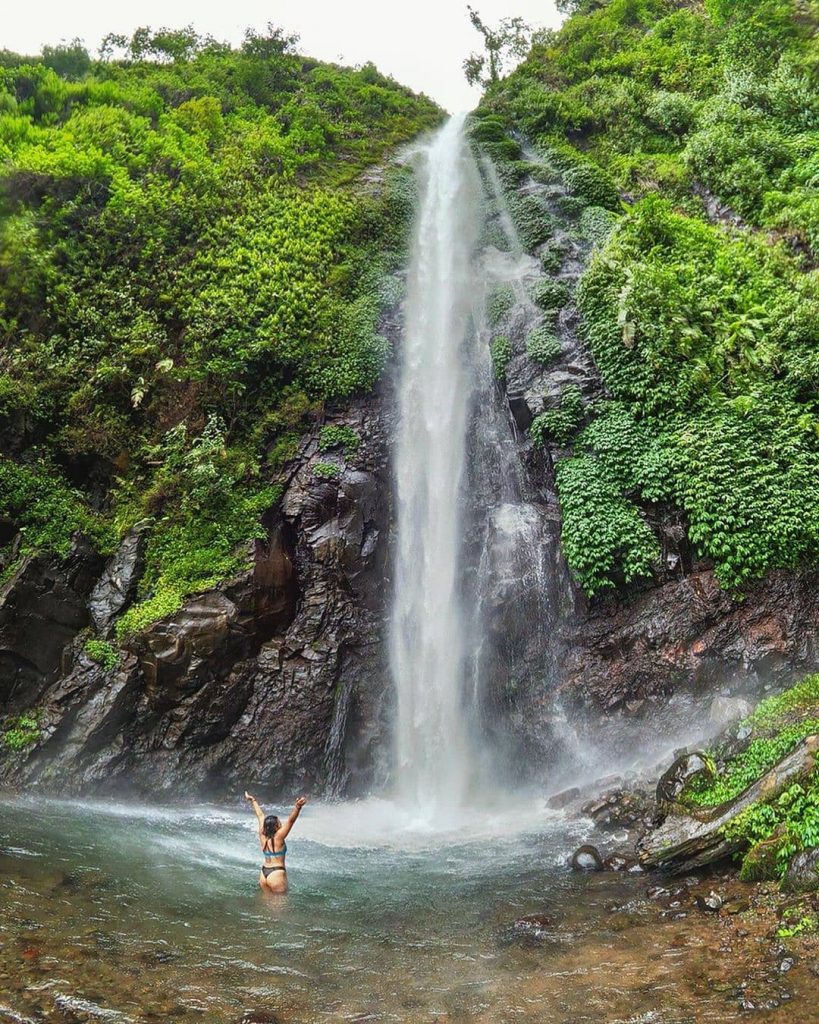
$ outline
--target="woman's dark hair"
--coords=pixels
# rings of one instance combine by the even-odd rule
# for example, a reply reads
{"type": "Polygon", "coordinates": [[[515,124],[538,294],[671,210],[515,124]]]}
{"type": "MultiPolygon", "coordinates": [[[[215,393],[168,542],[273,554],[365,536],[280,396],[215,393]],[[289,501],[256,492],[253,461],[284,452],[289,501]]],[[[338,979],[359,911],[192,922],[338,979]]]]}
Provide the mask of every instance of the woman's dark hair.
{"type": "Polygon", "coordinates": [[[267,815],[264,820],[262,830],[265,837],[272,838],[281,826],[279,818],[274,815],[267,815]]]}

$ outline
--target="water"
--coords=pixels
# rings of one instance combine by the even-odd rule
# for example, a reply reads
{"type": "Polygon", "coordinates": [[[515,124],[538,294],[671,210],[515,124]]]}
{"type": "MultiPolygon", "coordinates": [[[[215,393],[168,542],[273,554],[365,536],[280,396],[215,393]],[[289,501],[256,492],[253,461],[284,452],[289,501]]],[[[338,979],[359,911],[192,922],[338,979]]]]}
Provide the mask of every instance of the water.
{"type": "Polygon", "coordinates": [[[480,225],[481,185],[478,170],[463,134],[463,116],[451,119],[417,155],[420,201],[409,271],[399,391],[399,429],[396,441],[397,547],[395,596],[392,618],[390,658],[397,699],[395,735],[399,798],[428,818],[456,814],[468,804],[476,766],[469,717],[463,698],[467,648],[465,618],[460,595],[462,539],[462,487],[465,475],[467,430],[474,377],[469,341],[474,342],[474,309],[476,278],[473,257],[480,225]]]}
{"type": "MultiPolygon", "coordinates": [[[[747,963],[715,952],[726,939],[725,925],[693,911],[663,918],[645,892],[657,879],[609,875],[580,876],[565,870],[565,858],[576,843],[596,836],[533,803],[527,814],[472,818],[468,828],[441,832],[407,827],[408,815],[381,801],[306,807],[287,844],[291,892],[286,898],[263,895],[257,887],[259,852],[251,813],[202,805],[184,810],[95,803],[0,801],[0,1021],[140,1023],[196,1021],[305,1024],[323,1021],[476,1024],[576,1024],[729,1022],[745,1018],[733,995],[747,963]],[[552,918],[537,942],[513,941],[510,927],[517,918],[534,913],[552,918]]],[[[764,1019],[786,1021],[796,1008],[792,1004],[764,1019]]],[[[797,1018],[808,1022],[810,1003],[799,1001],[797,1018]]]]}

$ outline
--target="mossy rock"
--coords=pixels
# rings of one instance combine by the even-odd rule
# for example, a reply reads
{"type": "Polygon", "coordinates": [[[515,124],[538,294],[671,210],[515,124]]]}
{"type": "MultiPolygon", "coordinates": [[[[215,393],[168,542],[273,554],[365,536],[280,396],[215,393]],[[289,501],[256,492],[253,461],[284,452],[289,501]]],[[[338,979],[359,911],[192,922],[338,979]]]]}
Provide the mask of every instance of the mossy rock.
{"type": "Polygon", "coordinates": [[[752,882],[775,879],[780,876],[779,854],[780,850],[789,839],[787,829],[781,824],[771,836],[753,845],[743,858],[740,874],[741,881],[752,882]]]}

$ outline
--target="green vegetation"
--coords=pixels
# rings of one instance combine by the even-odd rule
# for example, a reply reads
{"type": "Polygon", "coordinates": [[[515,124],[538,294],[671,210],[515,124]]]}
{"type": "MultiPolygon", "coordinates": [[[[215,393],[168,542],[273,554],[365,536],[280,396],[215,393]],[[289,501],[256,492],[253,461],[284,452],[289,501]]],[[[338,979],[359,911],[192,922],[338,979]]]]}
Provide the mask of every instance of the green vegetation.
{"type": "Polygon", "coordinates": [[[319,436],[319,450],[324,452],[337,448],[342,448],[346,456],[352,456],[357,452],[361,442],[359,434],[350,426],[326,425],[321,428],[319,436]]]}
{"type": "MultiPolygon", "coordinates": [[[[559,31],[539,33],[525,62],[506,79],[489,86],[473,126],[473,138],[502,136],[504,128],[525,136],[543,158],[541,167],[526,173],[565,185],[564,212],[595,251],[576,295],[585,335],[609,397],[590,410],[591,421],[557,465],[565,551],[577,579],[590,595],[655,573],[659,549],[645,516],[682,509],[698,553],[713,561],[720,584],[738,593],[773,569],[815,564],[819,558],[819,274],[810,267],[819,254],[819,8],[814,0],[707,0],[704,4],[674,0],[581,0],[566,6],[574,12],[559,31]],[[749,226],[738,230],[708,221],[703,188],[744,218],[749,226]]],[[[569,300],[561,282],[538,284],[532,299],[551,313],[569,300]]],[[[535,422],[534,437],[565,444],[571,432],[535,422]]],[[[547,271],[559,269],[559,257],[545,245],[540,256],[547,271]]]]}
{"type": "Polygon", "coordinates": [[[794,906],[784,907],[781,917],[782,923],[777,932],[777,937],[784,938],[790,938],[819,931],[819,916],[811,905],[809,901],[801,901],[794,906]]]}
{"type": "MultiPolygon", "coordinates": [[[[780,695],[761,702],[752,714],[739,725],[741,733],[749,732],[744,748],[738,754],[722,759],[715,751],[719,771],[713,779],[693,778],[683,795],[683,801],[694,807],[716,807],[738,796],[773,767],[806,737],[819,734],[819,675],[813,675],[780,695]]],[[[749,881],[782,876],[793,853],[819,845],[819,774],[815,773],[796,781],[773,799],[757,801],[727,824],[724,829],[725,838],[740,843],[743,851],[742,877],[749,881]]]]}
{"type": "Polygon", "coordinates": [[[30,712],[20,716],[7,718],[2,731],[2,741],[6,748],[14,752],[20,752],[35,744],[38,740],[40,735],[39,714],[30,712]]]}
{"type": "Polygon", "coordinates": [[[119,652],[111,643],[103,639],[97,638],[90,638],[85,645],[85,651],[90,658],[107,669],[111,669],[117,665],[119,661],[119,652]]]}
{"type": "Polygon", "coordinates": [[[505,380],[507,367],[513,355],[513,351],[511,343],[508,337],[504,335],[497,335],[490,341],[490,352],[492,360],[493,372],[496,379],[501,382],[505,380]]]}
{"type": "Polygon", "coordinates": [[[297,55],[292,40],[273,28],[265,36],[250,32],[239,50],[184,32],[138,30],[130,40],[108,37],[103,60],[93,61],[78,44],[48,49],[39,59],[0,53],[0,437],[15,459],[0,460],[0,513],[24,530],[25,550],[65,553],[78,529],[104,552],[136,521],[147,528],[146,572],[138,603],[117,625],[121,638],[178,608],[185,594],[214,584],[246,564],[248,545],[278,491],[268,483],[322,404],[373,387],[389,351],[376,329],[380,310],[395,301],[392,272],[400,261],[414,196],[407,171],[389,167],[377,189],[357,183],[362,170],[441,118],[439,109],[367,66],[352,71],[297,55]]]}
{"type": "Polygon", "coordinates": [[[736,797],[798,744],[805,737],[819,733],[819,674],[807,678],[782,694],[762,701],[751,715],[741,723],[742,730],[750,732],[747,744],[742,752],[724,762],[716,778],[702,782],[693,781],[685,797],[688,802],[702,806],[714,806],[736,797]]]}
{"type": "Polygon", "coordinates": [[[583,402],[578,386],[570,385],[562,393],[558,407],[544,411],[531,424],[530,432],[536,446],[542,447],[549,441],[562,445],[566,445],[578,429],[584,414],[583,402]]]}
{"type": "Polygon", "coordinates": [[[327,480],[336,479],[341,476],[342,470],[340,466],[336,463],[324,462],[318,462],[313,465],[313,473],[318,478],[327,480]]]}
{"type": "Polygon", "coordinates": [[[535,361],[545,365],[558,356],[561,350],[561,344],[553,330],[544,325],[533,330],[526,339],[526,351],[528,356],[535,361]]]}

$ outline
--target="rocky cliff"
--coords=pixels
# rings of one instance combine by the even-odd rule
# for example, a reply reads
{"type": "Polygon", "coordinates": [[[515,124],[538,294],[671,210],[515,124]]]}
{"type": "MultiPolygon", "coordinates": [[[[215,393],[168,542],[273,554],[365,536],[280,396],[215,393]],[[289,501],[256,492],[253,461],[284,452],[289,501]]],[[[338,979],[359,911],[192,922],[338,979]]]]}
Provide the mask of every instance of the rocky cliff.
{"type": "MultiPolygon", "coordinates": [[[[265,523],[267,539],[255,543],[248,570],[214,589],[188,598],[181,610],[100,658],[89,637],[113,639],[115,618],[133,603],[142,567],[141,536],[131,532],[105,566],[78,537],[68,559],[27,558],[4,584],[0,599],[0,692],[9,720],[29,711],[36,717],[37,742],[2,756],[0,780],[7,785],[35,784],[51,791],[219,794],[244,786],[350,795],[387,782],[390,688],[385,654],[391,566],[392,492],[390,452],[395,407],[388,379],[376,394],[338,409],[306,436],[282,475],[283,496],[265,523]],[[360,444],[321,451],[321,425],[352,429],[360,444]]],[[[815,575],[777,572],[737,597],[720,588],[709,563],[697,557],[679,513],[661,506],[645,509],[663,550],[653,579],[589,601],[573,582],[560,547],[560,514],[553,467],[565,451],[557,440],[535,447],[528,428],[543,412],[559,411],[570,386],[589,404],[605,392],[582,337],[572,295],[593,244],[588,215],[558,175],[534,161],[503,181],[488,211],[484,256],[497,255],[509,206],[550,227],[530,248],[522,277],[530,299],[511,301],[488,295],[491,330],[506,340],[497,385],[476,411],[476,436],[491,420],[493,436],[475,442],[506,453],[472,473],[466,585],[480,616],[485,721],[519,772],[523,763],[536,778],[570,750],[566,739],[589,727],[599,746],[633,744],[634,730],[622,728],[624,718],[653,725],[672,698],[756,691],[791,681],[816,665],[819,613],[815,575]],[[547,359],[533,352],[529,337],[544,318],[552,324],[555,341],[547,359]]],[[[396,318],[384,328],[396,342],[400,326],[396,318]]]]}
{"type": "Polygon", "coordinates": [[[272,789],[317,788],[338,792],[354,784],[359,771],[374,772],[369,739],[384,718],[383,671],[383,597],[389,570],[390,485],[389,468],[389,402],[379,395],[353,404],[331,422],[355,430],[362,440],[353,457],[340,450],[322,455],[315,432],[305,439],[285,474],[283,499],[267,523],[267,540],[255,542],[249,570],[213,590],[190,598],[177,614],[160,621],[120,648],[115,665],[101,665],[84,649],[92,624],[109,636],[113,617],[131,602],[139,572],[139,536],[130,534],[104,568],[78,538],[68,560],[28,559],[4,586],[0,602],[0,623],[5,707],[10,716],[36,707],[40,738],[34,747],[4,759],[1,778],[9,784],[36,784],[57,792],[132,790],[145,793],[217,792],[252,784],[272,789]]]}

